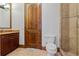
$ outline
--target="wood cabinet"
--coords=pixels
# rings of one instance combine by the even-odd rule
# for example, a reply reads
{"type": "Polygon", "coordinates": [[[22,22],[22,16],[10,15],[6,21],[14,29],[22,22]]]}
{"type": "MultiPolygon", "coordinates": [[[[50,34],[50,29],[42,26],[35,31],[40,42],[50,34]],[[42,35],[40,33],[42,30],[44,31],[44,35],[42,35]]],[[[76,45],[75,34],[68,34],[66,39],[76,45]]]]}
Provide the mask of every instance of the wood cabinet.
{"type": "Polygon", "coordinates": [[[9,53],[15,49],[19,46],[19,33],[10,33],[6,34],[0,35],[0,55],[4,56],[5,55],[9,53]]]}

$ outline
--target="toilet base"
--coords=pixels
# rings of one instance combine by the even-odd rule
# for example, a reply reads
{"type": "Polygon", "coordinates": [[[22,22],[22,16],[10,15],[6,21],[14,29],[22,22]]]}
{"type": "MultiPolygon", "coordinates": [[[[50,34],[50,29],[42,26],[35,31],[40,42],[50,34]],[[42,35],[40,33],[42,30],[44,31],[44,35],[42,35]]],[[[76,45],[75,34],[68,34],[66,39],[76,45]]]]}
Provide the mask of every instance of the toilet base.
{"type": "Polygon", "coordinates": [[[55,54],[53,54],[47,53],[47,56],[55,56],[55,54]]]}

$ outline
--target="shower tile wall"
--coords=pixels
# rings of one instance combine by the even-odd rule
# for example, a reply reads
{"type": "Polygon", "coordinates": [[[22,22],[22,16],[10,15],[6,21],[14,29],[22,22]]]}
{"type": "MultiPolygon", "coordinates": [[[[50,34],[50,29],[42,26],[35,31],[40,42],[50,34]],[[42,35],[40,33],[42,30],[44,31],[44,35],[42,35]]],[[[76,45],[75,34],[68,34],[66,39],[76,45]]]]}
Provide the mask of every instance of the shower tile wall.
{"type": "Polygon", "coordinates": [[[78,41],[78,45],[76,46],[78,46],[77,51],[78,49],[78,56],[79,54],[79,4],[78,2],[77,7],[78,11],[77,9],[78,21],[78,34],[77,32],[78,36],[78,40],[76,41],[78,41]]]}
{"type": "MultiPolygon", "coordinates": [[[[78,46],[77,48],[78,52],[77,52],[79,56],[79,44],[78,42],[77,45],[78,43],[77,47],[78,46]]],[[[78,29],[78,40],[77,40],[79,43],[79,28],[78,29]]],[[[78,22],[79,22],[79,21],[78,20],[78,22]]],[[[79,25],[78,24],[78,26],[79,26],[79,25]]]]}
{"type": "Polygon", "coordinates": [[[62,49],[66,51],[69,51],[69,18],[61,18],[64,19],[60,22],[62,22],[61,25],[62,29],[61,30],[62,34],[61,32],[61,43],[62,41],[61,45],[62,49]]]}
{"type": "Polygon", "coordinates": [[[78,21],[77,12],[77,5],[79,4],[74,3],[76,4],[72,3],[69,3],[71,4],[64,3],[66,4],[61,4],[61,12],[62,10],[61,17],[61,23],[62,21],[61,28],[61,47],[64,51],[72,53],[76,55],[77,55],[78,49],[78,45],[77,42],[78,44],[77,39],[78,41],[77,34],[77,29],[78,31],[77,24],[77,19],[78,21]],[[64,23],[64,24],[63,25],[63,23],[64,23]]]}
{"type": "Polygon", "coordinates": [[[73,3],[70,3],[69,6],[69,11],[68,15],[69,13],[69,18],[72,17],[77,16],[77,4],[73,3]]]}
{"type": "Polygon", "coordinates": [[[77,14],[79,17],[79,3],[77,3],[77,14]]]}
{"type": "Polygon", "coordinates": [[[61,4],[61,13],[62,11],[61,16],[61,48],[65,51],[69,51],[69,17],[68,19],[69,15],[68,12],[69,14],[69,4],[61,4]]]}
{"type": "Polygon", "coordinates": [[[69,19],[70,17],[69,22],[69,37],[70,45],[69,43],[70,49],[69,47],[70,51],[68,52],[73,53],[76,55],[77,53],[77,22],[76,24],[77,20],[77,4],[73,3],[72,3],[70,4],[69,5],[69,15],[70,15],[69,19]]]}
{"type": "Polygon", "coordinates": [[[69,48],[69,52],[76,54],[76,50],[77,46],[76,44],[77,40],[76,42],[77,38],[77,35],[76,30],[77,32],[76,23],[77,17],[71,17],[69,20],[69,25],[70,23],[69,28],[69,46],[70,44],[69,48]]]}
{"type": "Polygon", "coordinates": [[[66,4],[61,4],[61,10],[62,14],[61,12],[61,18],[69,17],[69,13],[68,15],[69,11],[69,4],[65,3],[66,4]]]}

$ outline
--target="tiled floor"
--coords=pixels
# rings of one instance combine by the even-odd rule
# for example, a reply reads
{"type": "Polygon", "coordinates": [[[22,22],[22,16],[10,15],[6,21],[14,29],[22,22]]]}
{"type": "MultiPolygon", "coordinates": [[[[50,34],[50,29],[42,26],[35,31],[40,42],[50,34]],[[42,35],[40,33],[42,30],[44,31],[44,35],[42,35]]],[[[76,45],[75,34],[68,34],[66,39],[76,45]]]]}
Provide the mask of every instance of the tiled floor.
{"type": "Polygon", "coordinates": [[[65,54],[65,56],[77,56],[75,54],[68,52],[64,52],[65,54]]]}
{"type": "MultiPolygon", "coordinates": [[[[16,49],[7,55],[8,56],[47,56],[47,52],[44,50],[37,49],[31,48],[18,48],[16,49]]],[[[74,54],[67,52],[63,52],[64,56],[76,56],[74,54]]],[[[60,54],[59,56],[61,56],[60,54]]]]}
{"type": "Polygon", "coordinates": [[[46,56],[47,54],[47,52],[43,50],[31,48],[17,48],[17,49],[7,55],[8,56],[46,56]]]}
{"type": "Polygon", "coordinates": [[[70,51],[67,52],[62,50],[61,48],[60,50],[64,57],[65,56],[77,56],[75,54],[70,52],[70,51]]]}

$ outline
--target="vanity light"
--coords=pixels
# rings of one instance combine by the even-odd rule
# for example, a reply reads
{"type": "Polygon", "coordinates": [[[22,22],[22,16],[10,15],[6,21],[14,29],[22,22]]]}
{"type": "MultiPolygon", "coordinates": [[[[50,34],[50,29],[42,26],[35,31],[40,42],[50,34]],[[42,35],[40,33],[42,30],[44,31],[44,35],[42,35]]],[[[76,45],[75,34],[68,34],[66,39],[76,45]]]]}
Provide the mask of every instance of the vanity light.
{"type": "Polygon", "coordinates": [[[9,9],[10,7],[10,5],[9,4],[5,4],[4,7],[5,9],[9,9]]]}
{"type": "Polygon", "coordinates": [[[0,3],[0,8],[5,9],[9,9],[10,6],[9,3],[0,3]]]}

